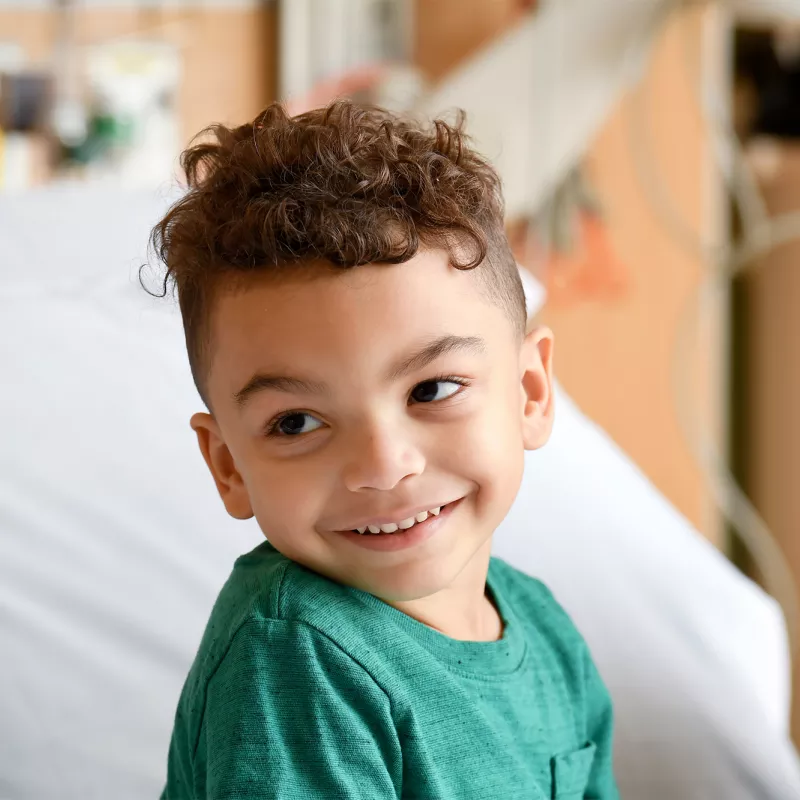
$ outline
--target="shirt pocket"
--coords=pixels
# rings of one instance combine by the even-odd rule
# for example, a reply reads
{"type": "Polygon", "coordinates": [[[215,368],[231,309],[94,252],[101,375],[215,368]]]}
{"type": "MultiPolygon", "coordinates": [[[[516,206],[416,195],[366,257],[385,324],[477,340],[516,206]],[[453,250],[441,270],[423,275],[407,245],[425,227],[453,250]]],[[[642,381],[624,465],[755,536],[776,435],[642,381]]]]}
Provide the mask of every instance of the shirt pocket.
{"type": "Polygon", "coordinates": [[[587,742],[582,748],[571,752],[555,756],[551,760],[553,787],[552,800],[583,800],[585,791],[589,780],[597,746],[592,742],[587,742]]]}

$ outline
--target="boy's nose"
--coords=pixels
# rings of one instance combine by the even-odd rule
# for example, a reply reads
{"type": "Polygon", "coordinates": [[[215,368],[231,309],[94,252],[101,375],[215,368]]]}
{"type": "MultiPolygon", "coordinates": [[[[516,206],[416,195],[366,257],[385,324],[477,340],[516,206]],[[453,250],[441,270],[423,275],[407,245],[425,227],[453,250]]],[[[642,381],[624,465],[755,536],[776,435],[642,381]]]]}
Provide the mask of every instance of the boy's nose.
{"type": "Polygon", "coordinates": [[[381,427],[373,427],[351,442],[343,475],[345,485],[348,490],[354,492],[373,490],[387,491],[393,489],[405,478],[421,474],[424,469],[425,461],[422,453],[416,445],[395,426],[388,424],[381,427]]]}

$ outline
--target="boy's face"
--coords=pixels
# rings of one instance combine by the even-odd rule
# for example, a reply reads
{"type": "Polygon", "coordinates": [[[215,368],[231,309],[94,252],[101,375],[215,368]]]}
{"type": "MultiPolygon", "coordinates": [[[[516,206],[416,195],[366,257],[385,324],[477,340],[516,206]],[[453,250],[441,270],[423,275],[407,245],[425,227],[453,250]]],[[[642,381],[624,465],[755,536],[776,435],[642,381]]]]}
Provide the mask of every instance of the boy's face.
{"type": "Polygon", "coordinates": [[[475,275],[451,267],[444,251],[426,250],[401,265],[371,265],[340,272],[319,268],[306,276],[260,280],[218,299],[212,322],[213,357],[206,386],[214,415],[198,414],[191,421],[228,512],[241,519],[254,515],[269,541],[286,556],[326,576],[391,601],[416,600],[446,589],[475,558],[488,558],[492,534],[509,509],[521,482],[524,450],[543,445],[552,422],[551,334],[543,328],[529,333],[522,345],[505,310],[487,300],[475,275]],[[439,506],[440,513],[397,533],[355,534],[352,529],[372,523],[402,522],[439,506]]]}

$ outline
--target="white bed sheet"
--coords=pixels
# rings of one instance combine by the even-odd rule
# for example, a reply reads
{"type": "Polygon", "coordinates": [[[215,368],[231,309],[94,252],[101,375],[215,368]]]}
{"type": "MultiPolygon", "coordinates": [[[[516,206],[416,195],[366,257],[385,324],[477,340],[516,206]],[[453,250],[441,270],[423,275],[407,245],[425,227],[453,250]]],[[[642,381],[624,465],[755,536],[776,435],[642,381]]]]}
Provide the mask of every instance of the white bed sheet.
{"type": "MultiPolygon", "coordinates": [[[[3,800],[156,797],[164,777],[166,750],[175,704],[212,603],[236,556],[261,540],[256,525],[227,518],[196,448],[187,417],[199,407],[186,365],[179,319],[171,302],[150,299],[134,280],[150,225],[164,207],[165,199],[65,187],[0,201],[0,417],[5,424],[0,451],[0,794],[3,800]]],[[[625,800],[795,800],[800,797],[800,767],[787,735],[789,676],[783,618],[773,600],[739,574],[680,517],[615,445],[559,391],[557,420],[551,444],[527,457],[523,492],[496,537],[495,553],[548,582],[587,638],[616,705],[616,772],[625,800]]]]}

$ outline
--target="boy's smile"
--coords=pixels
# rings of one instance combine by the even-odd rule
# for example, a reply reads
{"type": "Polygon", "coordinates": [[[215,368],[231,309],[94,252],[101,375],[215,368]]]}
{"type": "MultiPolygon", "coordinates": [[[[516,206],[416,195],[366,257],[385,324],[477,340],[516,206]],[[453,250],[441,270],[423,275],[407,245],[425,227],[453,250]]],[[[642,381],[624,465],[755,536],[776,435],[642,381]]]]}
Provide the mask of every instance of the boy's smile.
{"type": "MultiPolygon", "coordinates": [[[[358,546],[373,550],[385,552],[403,549],[421,544],[441,527],[461,501],[460,499],[430,507],[430,511],[423,510],[409,516],[397,523],[382,524],[376,520],[370,525],[348,530],[339,530],[341,534],[358,546]]],[[[395,519],[402,515],[394,514],[395,519]]]]}
{"type": "Polygon", "coordinates": [[[534,330],[522,342],[504,308],[488,299],[477,274],[451,267],[446,251],[422,250],[410,261],[396,265],[366,265],[343,271],[321,265],[250,280],[218,296],[211,318],[212,353],[207,385],[213,415],[197,414],[191,421],[228,512],[239,518],[255,515],[268,540],[284,555],[332,579],[369,592],[422,621],[457,638],[477,638],[488,627],[484,586],[493,532],[510,508],[522,477],[523,449],[540,447],[548,437],[552,419],[551,334],[545,329],[534,330]]]}

